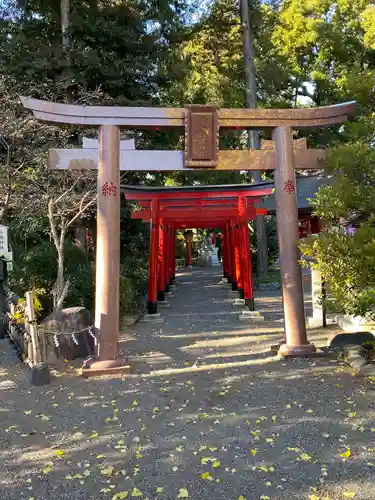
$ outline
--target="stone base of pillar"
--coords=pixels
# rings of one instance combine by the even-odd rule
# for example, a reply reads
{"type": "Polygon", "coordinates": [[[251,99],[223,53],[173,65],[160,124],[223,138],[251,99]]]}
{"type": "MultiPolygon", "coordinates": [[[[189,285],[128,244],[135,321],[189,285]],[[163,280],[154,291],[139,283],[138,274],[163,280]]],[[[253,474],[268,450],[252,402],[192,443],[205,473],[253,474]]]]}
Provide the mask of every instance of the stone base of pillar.
{"type": "Polygon", "coordinates": [[[231,284],[232,282],[232,278],[229,276],[227,276],[227,280],[228,284],[231,284]]]}
{"type": "Polygon", "coordinates": [[[302,357],[312,355],[316,353],[316,348],[314,344],[309,343],[304,345],[296,346],[286,344],[282,344],[279,349],[278,353],[280,356],[289,357],[293,356],[294,357],[298,357],[296,356],[302,357]]]}
{"type": "Polygon", "coordinates": [[[148,302],[148,304],[147,308],[148,314],[156,314],[157,312],[157,302],[148,302]]]}
{"type": "Polygon", "coordinates": [[[243,310],[239,316],[239,320],[259,321],[263,321],[265,320],[264,316],[261,316],[259,311],[257,311],[243,310]]]}
{"type": "Polygon", "coordinates": [[[157,298],[158,302],[165,301],[165,291],[160,291],[158,292],[158,296],[157,298]]]}
{"type": "Polygon", "coordinates": [[[163,308],[170,308],[171,306],[171,304],[165,300],[163,301],[158,301],[158,307],[163,308]]]}
{"type": "Polygon", "coordinates": [[[227,274],[224,270],[223,274],[224,278],[228,278],[227,274]]]}
{"type": "Polygon", "coordinates": [[[237,285],[237,281],[232,281],[231,286],[232,284],[232,291],[237,291],[238,289],[237,285]]]}
{"type": "Polygon", "coordinates": [[[245,298],[244,294],[244,290],[242,288],[238,288],[239,296],[240,299],[244,299],[245,298]]]}
{"type": "Polygon", "coordinates": [[[245,299],[245,304],[247,307],[249,311],[255,311],[255,307],[254,300],[253,298],[251,299],[245,299]]]}
{"type": "Polygon", "coordinates": [[[128,360],[123,358],[118,358],[115,360],[98,360],[93,357],[87,360],[83,363],[81,371],[81,375],[86,378],[105,375],[112,375],[114,376],[118,375],[129,374],[131,370],[128,360]]]}
{"type": "Polygon", "coordinates": [[[166,284],[165,289],[165,293],[169,293],[170,289],[170,285],[168,284],[166,284]]]}
{"type": "Polygon", "coordinates": [[[236,298],[233,303],[234,306],[244,306],[245,304],[245,299],[241,298],[236,298]]]}
{"type": "Polygon", "coordinates": [[[140,318],[140,323],[164,323],[164,319],[165,318],[161,317],[160,313],[155,313],[157,314],[145,314],[141,320],[140,318]]]}

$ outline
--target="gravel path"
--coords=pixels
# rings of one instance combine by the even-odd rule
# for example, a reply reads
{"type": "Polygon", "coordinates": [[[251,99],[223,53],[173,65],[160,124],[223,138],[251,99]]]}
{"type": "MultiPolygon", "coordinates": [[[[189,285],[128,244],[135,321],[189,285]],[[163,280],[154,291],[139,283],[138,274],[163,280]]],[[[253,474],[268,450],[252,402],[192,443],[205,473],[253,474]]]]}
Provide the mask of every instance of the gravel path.
{"type": "MultiPolygon", "coordinates": [[[[15,359],[7,341],[0,340],[0,500],[16,499],[53,500],[74,499],[85,500],[135,498],[147,499],[242,500],[338,499],[353,498],[371,500],[375,499],[375,422],[374,385],[368,380],[356,378],[340,363],[321,358],[279,361],[270,355],[269,346],[282,338],[281,300],[277,294],[257,298],[257,308],[264,311],[266,322],[253,323],[239,322],[237,309],[232,306],[233,296],[215,268],[180,275],[171,309],[165,310],[166,323],[157,325],[138,324],[123,337],[123,349],[139,359],[132,377],[112,380],[104,378],[87,381],[68,373],[61,374],[50,386],[42,388],[30,386],[28,373],[15,359]]],[[[318,343],[325,343],[324,334],[314,331],[309,337],[318,343]]]]}

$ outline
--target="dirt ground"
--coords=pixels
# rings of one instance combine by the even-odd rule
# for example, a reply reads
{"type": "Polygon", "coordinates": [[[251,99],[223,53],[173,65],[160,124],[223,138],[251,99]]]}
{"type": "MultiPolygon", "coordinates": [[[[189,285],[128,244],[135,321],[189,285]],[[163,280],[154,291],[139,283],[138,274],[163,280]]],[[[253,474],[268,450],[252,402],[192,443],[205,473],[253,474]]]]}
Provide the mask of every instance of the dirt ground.
{"type": "MultiPolygon", "coordinates": [[[[169,298],[170,308],[161,311],[166,321],[161,324],[137,324],[122,335],[121,348],[134,362],[134,373],[124,378],[85,380],[75,375],[74,364],[45,387],[30,386],[30,373],[18,362],[7,340],[0,340],[0,499],[56,500],[75,499],[85,500],[135,498],[147,499],[241,500],[340,499],[351,498],[373,500],[375,471],[375,425],[374,380],[355,377],[341,362],[327,358],[278,360],[269,350],[283,338],[282,303],[278,292],[257,297],[256,306],[266,321],[246,322],[238,320],[239,310],[233,306],[234,295],[223,281],[218,267],[179,274],[175,296],[169,298]]],[[[309,332],[309,339],[319,345],[325,345],[327,335],[336,329],[332,328],[309,332]]],[[[306,308],[310,305],[307,293],[306,308]]]]}

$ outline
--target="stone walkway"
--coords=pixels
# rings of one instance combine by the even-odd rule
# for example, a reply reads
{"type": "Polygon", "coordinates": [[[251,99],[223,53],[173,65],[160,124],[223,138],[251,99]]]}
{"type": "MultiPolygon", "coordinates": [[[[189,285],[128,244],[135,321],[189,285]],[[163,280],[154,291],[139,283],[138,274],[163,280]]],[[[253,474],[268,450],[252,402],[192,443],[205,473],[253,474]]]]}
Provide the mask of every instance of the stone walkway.
{"type": "MultiPolygon", "coordinates": [[[[134,374],[128,378],[112,380],[104,378],[87,381],[75,376],[73,369],[57,378],[46,388],[31,387],[29,373],[15,359],[7,341],[0,342],[0,499],[76,499],[84,500],[136,498],[146,499],[243,500],[338,499],[353,498],[374,500],[375,454],[375,420],[374,385],[368,380],[356,378],[340,363],[321,358],[279,361],[270,354],[269,346],[282,340],[281,298],[276,294],[257,298],[257,308],[263,311],[267,321],[250,323],[238,321],[239,310],[232,306],[234,295],[222,281],[219,270],[212,268],[179,275],[175,297],[170,299],[171,308],[164,311],[165,323],[156,325],[138,324],[122,337],[122,349],[138,359],[134,374]]],[[[324,345],[326,332],[310,332],[310,339],[324,345]]]]}

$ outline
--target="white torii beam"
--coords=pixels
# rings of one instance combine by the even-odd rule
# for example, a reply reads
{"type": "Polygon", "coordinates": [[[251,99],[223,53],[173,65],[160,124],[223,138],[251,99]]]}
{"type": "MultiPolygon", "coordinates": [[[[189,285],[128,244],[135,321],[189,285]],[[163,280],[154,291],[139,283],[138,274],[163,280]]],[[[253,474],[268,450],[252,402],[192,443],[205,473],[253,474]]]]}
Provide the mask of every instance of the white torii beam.
{"type": "MultiPolygon", "coordinates": [[[[178,150],[136,150],[134,139],[120,141],[120,171],[164,171],[187,170],[198,170],[195,168],[188,168],[184,166],[184,151],[178,150]]],[[[274,141],[262,141],[262,150],[220,150],[218,165],[215,170],[276,170],[276,154],[274,141]]],[[[69,169],[74,170],[87,169],[96,170],[98,166],[98,140],[83,138],[83,149],[50,149],[49,154],[49,168],[56,170],[64,170],[69,169]]],[[[306,138],[293,140],[294,158],[295,169],[305,169],[320,168],[320,162],[324,157],[324,150],[318,149],[307,149],[306,138]]]]}

